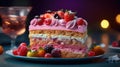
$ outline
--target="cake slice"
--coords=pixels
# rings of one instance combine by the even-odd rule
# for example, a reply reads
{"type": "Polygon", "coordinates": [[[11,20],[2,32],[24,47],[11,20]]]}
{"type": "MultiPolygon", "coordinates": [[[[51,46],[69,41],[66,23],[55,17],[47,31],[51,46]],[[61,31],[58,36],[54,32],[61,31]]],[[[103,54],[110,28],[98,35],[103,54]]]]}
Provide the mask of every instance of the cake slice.
{"type": "Polygon", "coordinates": [[[86,20],[82,18],[75,16],[75,13],[71,11],[55,11],[51,12],[47,12],[44,14],[40,15],[40,17],[36,17],[31,20],[29,28],[29,32],[30,46],[32,48],[38,46],[36,47],[40,47],[44,48],[47,45],[53,45],[54,48],[60,49],[61,53],[61,57],[64,58],[80,58],[85,57],[85,55],[88,49],[89,49],[86,42],[87,38],[87,26],[88,24],[86,20]]]}

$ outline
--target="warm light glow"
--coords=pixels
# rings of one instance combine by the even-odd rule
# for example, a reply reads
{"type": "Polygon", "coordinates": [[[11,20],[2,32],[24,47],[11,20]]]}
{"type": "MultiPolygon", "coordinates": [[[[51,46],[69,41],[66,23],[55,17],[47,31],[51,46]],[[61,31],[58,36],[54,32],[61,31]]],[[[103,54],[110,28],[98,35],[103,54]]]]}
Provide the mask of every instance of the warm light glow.
{"type": "Polygon", "coordinates": [[[20,35],[24,33],[25,32],[25,28],[22,29],[17,32],[17,35],[20,35]]]}
{"type": "Polygon", "coordinates": [[[107,33],[103,33],[101,36],[101,42],[100,46],[106,51],[108,50],[108,48],[110,40],[109,35],[107,33]]]}
{"type": "Polygon", "coordinates": [[[104,19],[101,21],[101,27],[106,29],[107,28],[109,27],[109,21],[104,19]]]}
{"type": "Polygon", "coordinates": [[[5,21],[6,26],[7,25],[10,25],[11,23],[7,21],[5,21]]]}
{"type": "Polygon", "coordinates": [[[120,23],[120,15],[119,13],[116,17],[116,22],[119,23],[120,23]]]}

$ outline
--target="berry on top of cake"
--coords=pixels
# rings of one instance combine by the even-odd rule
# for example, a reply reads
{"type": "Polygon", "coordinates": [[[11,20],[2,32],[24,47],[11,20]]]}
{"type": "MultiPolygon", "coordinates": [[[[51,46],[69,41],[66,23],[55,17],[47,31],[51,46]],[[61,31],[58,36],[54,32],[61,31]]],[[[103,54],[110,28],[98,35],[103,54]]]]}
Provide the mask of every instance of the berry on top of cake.
{"type": "Polygon", "coordinates": [[[54,51],[60,52],[59,51],[59,50],[61,51],[60,54],[61,54],[60,56],[64,58],[79,58],[84,57],[86,53],[89,48],[88,48],[86,43],[87,37],[87,26],[88,24],[86,20],[80,17],[78,17],[75,15],[76,13],[71,11],[71,10],[66,11],[60,10],[56,11],[48,11],[44,14],[42,14],[39,16],[37,16],[31,20],[29,28],[29,32],[30,46],[32,48],[38,46],[36,47],[41,47],[45,48],[46,45],[48,45],[52,44],[55,49],[58,49],[54,51]]]}

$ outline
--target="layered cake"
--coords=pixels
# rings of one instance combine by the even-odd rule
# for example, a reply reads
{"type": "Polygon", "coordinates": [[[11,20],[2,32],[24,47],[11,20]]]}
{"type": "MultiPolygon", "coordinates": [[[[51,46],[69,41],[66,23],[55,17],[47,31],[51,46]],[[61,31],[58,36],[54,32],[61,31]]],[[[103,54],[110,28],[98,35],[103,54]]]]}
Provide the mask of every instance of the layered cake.
{"type": "Polygon", "coordinates": [[[86,53],[89,48],[86,42],[87,38],[87,26],[88,24],[86,20],[80,17],[78,17],[75,15],[76,13],[69,10],[67,11],[60,10],[58,11],[48,11],[44,14],[42,14],[39,16],[34,16],[36,17],[32,19],[30,23],[29,30],[30,47],[32,49],[37,47],[39,49],[40,47],[45,48],[47,46],[51,46],[60,51],[60,56],[63,58],[80,58],[85,57],[86,53]]]}

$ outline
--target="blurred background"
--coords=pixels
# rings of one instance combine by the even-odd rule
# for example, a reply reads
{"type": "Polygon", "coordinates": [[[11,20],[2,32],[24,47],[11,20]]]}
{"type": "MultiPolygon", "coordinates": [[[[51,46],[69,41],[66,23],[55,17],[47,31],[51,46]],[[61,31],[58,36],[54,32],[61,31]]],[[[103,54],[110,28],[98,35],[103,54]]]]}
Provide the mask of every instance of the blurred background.
{"type": "MultiPolygon", "coordinates": [[[[115,40],[120,39],[120,37],[118,37],[120,34],[120,0],[0,0],[0,7],[4,7],[17,6],[28,6],[32,7],[32,9],[29,13],[27,17],[26,23],[27,25],[26,30],[27,30],[25,34],[19,36],[16,41],[19,42],[25,42],[29,43],[28,34],[28,28],[30,20],[36,15],[39,15],[43,13],[48,10],[55,10],[66,9],[71,10],[77,12],[77,14],[76,15],[85,19],[88,21],[88,35],[92,37],[92,39],[98,43],[99,45],[102,42],[107,44],[111,44],[111,42],[115,40]]],[[[5,35],[1,32],[0,35],[0,44],[4,43],[2,42],[10,43],[10,38],[5,35]]]]}

